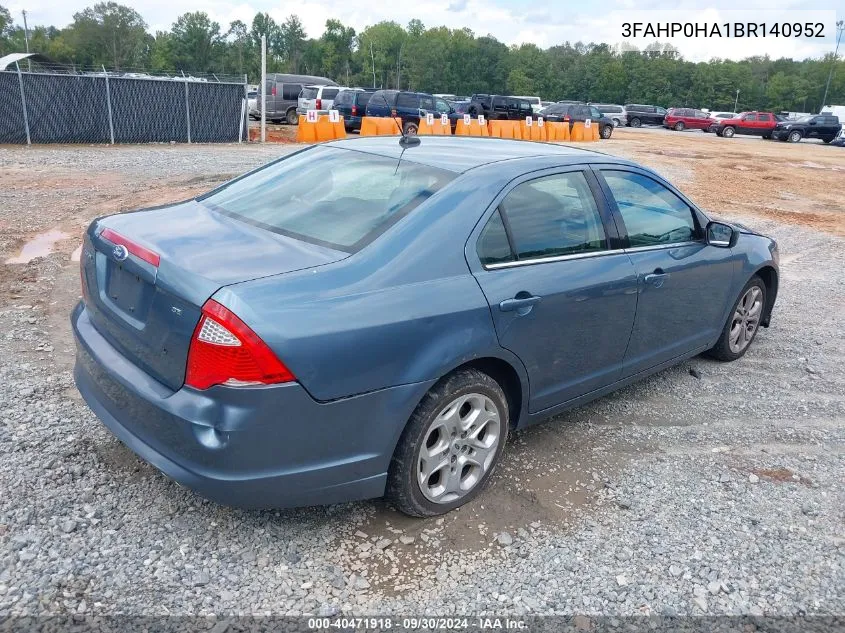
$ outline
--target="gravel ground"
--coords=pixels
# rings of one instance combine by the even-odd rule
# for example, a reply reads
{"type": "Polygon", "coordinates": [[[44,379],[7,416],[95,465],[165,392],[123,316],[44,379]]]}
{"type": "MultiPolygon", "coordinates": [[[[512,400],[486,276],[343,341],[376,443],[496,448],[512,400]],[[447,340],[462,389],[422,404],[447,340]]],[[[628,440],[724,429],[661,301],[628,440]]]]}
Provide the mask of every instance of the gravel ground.
{"type": "MultiPolygon", "coordinates": [[[[636,614],[845,614],[845,318],[845,245],[841,236],[771,218],[780,193],[760,199],[760,213],[739,215],[717,195],[707,200],[705,182],[727,181],[729,168],[714,160],[683,161],[666,154],[668,139],[647,147],[640,133],[603,145],[602,149],[632,156],[663,171],[707,208],[765,230],[779,241],[782,254],[782,287],[772,327],[761,332],[746,357],[730,365],[697,358],[552,421],[514,435],[491,488],[471,505],[440,519],[410,520],[378,501],[276,512],[238,511],[206,502],[142,462],[113,438],[79,399],[71,378],[72,344],[66,318],[77,296],[78,272],[70,257],[83,227],[96,215],[192,195],[287,150],[276,147],[0,148],[0,177],[11,185],[0,190],[0,255],[12,257],[32,233],[57,227],[72,237],[57,244],[57,252],[26,264],[3,265],[0,279],[0,614],[366,614],[370,613],[631,615],[636,614]]],[[[675,151],[708,152],[690,135],[678,135],[675,151]]],[[[784,166],[784,179],[807,178],[807,169],[784,166]]],[[[845,154],[825,153],[824,165],[845,166],[845,154]]],[[[830,204],[822,191],[794,203],[830,204]]]]}

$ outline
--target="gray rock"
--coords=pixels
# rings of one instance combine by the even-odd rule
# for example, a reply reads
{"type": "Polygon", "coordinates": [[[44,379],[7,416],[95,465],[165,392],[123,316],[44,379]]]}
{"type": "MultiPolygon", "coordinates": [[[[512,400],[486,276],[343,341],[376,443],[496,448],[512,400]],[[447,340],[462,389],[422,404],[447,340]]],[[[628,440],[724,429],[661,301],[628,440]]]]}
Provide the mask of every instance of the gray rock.
{"type": "Polygon", "coordinates": [[[513,539],[511,535],[507,532],[501,532],[497,538],[497,542],[502,546],[508,546],[513,543],[513,539]]]}

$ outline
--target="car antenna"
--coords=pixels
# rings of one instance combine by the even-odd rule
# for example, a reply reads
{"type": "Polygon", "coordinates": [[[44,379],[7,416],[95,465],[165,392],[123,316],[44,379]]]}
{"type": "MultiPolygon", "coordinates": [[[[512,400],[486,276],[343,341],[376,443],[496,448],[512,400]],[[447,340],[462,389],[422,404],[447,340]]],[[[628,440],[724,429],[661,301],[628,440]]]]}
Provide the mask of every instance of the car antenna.
{"type": "Polygon", "coordinates": [[[381,96],[385,104],[388,109],[390,118],[392,119],[399,130],[401,136],[399,144],[402,149],[394,171],[394,177],[398,172],[398,167],[400,166],[402,158],[406,149],[410,147],[418,146],[422,143],[418,136],[413,136],[407,135],[399,124],[392,115],[391,108],[385,97],[384,92],[382,92],[381,96]]]}
{"type": "MultiPolygon", "coordinates": [[[[421,144],[421,141],[418,136],[410,136],[405,133],[401,125],[397,122],[390,112],[392,109],[386,99],[384,92],[382,92],[381,96],[390,114],[389,115],[397,127],[401,137],[399,143],[403,150],[403,151],[409,147],[417,146],[421,144]]],[[[400,161],[401,159],[401,153],[400,155],[400,161]]]]}

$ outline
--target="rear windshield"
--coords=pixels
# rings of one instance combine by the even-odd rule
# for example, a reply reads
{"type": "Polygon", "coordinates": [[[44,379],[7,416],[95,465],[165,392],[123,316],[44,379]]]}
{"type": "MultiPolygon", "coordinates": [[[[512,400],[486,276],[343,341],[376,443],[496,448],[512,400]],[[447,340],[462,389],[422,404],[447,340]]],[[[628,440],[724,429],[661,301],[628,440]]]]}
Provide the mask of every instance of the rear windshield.
{"type": "Polygon", "coordinates": [[[358,105],[362,106],[366,106],[370,100],[374,93],[368,92],[358,92],[357,99],[358,105]]]}
{"type": "Polygon", "coordinates": [[[318,90],[316,87],[304,87],[301,92],[299,96],[305,99],[316,99],[318,90]]]}
{"type": "Polygon", "coordinates": [[[316,147],[274,162],[227,184],[199,199],[200,203],[216,211],[277,233],[347,252],[355,252],[367,244],[453,179],[454,173],[406,161],[397,164],[397,160],[360,152],[327,147],[316,147]]]}

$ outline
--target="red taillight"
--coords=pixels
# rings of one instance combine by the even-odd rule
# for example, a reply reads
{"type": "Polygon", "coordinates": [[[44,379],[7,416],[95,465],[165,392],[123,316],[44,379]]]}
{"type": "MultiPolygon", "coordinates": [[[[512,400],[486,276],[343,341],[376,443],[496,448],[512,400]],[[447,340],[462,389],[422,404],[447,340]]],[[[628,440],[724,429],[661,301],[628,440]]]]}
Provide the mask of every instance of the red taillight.
{"type": "Polygon", "coordinates": [[[320,110],[322,106],[322,104],[321,99],[317,98],[315,104],[315,108],[318,110],[320,110]]]}
{"type": "Polygon", "coordinates": [[[294,381],[295,377],[264,342],[236,315],[216,301],[209,299],[202,308],[202,316],[194,331],[189,349],[185,384],[198,389],[206,389],[214,385],[241,386],[255,384],[274,384],[294,381]]]}
{"type": "Polygon", "coordinates": [[[355,105],[354,104],[351,108],[351,115],[353,116],[357,116],[357,106],[355,105]]]}
{"type": "Polygon", "coordinates": [[[160,265],[160,256],[152,250],[144,247],[108,228],[101,232],[100,236],[116,245],[121,245],[125,247],[129,253],[137,257],[142,260],[147,262],[156,267],[160,265]]]}
{"type": "Polygon", "coordinates": [[[563,119],[564,122],[570,122],[570,120],[571,120],[569,115],[565,115],[563,119]]]}

